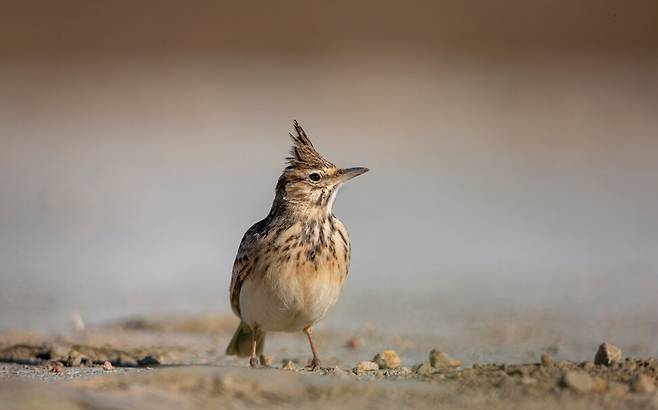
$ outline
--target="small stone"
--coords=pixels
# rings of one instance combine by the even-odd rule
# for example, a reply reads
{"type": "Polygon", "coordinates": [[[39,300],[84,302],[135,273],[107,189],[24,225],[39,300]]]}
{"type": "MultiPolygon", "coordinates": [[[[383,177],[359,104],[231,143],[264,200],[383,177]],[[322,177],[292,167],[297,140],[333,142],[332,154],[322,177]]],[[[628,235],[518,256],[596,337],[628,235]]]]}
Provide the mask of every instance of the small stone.
{"type": "Polygon", "coordinates": [[[616,363],[621,362],[622,356],[622,351],[617,347],[608,343],[604,343],[600,345],[598,350],[595,356],[594,363],[597,365],[601,365],[610,366],[616,363]]]}
{"type": "Polygon", "coordinates": [[[386,350],[374,356],[371,362],[375,362],[378,365],[379,369],[396,369],[400,367],[401,361],[397,353],[393,350],[386,350]]]}
{"type": "Polygon", "coordinates": [[[548,367],[552,367],[555,366],[555,362],[554,358],[550,355],[546,353],[545,353],[541,355],[541,362],[542,366],[548,367]]]}
{"type": "Polygon", "coordinates": [[[564,360],[559,362],[556,365],[559,369],[564,371],[573,369],[575,366],[575,364],[574,363],[569,361],[564,360]]]}
{"type": "Polygon", "coordinates": [[[343,369],[338,366],[336,366],[328,373],[335,377],[345,379],[345,378],[349,378],[349,377],[354,374],[343,369]]]}
{"type": "Polygon", "coordinates": [[[618,364],[619,365],[623,368],[625,372],[633,374],[634,373],[638,370],[638,367],[642,366],[642,362],[637,360],[629,359],[631,358],[626,358],[624,361],[618,364]]]}
{"type": "Polygon", "coordinates": [[[370,361],[361,361],[359,362],[358,362],[354,370],[357,373],[367,372],[371,371],[375,371],[379,369],[379,367],[377,363],[370,361]]]}
{"type": "Polygon", "coordinates": [[[632,381],[631,386],[631,390],[636,393],[643,394],[650,394],[655,392],[656,390],[654,379],[644,374],[640,374],[632,381]]]}
{"type": "Polygon", "coordinates": [[[588,361],[586,362],[581,363],[581,366],[584,370],[589,371],[593,370],[595,367],[594,363],[588,361]]]}
{"type": "Polygon", "coordinates": [[[260,356],[260,363],[261,365],[266,367],[270,367],[272,363],[272,358],[269,354],[265,353],[262,353],[260,356]]]}
{"type": "Polygon", "coordinates": [[[403,376],[407,376],[412,374],[414,372],[408,367],[400,367],[399,370],[398,374],[403,376]]]}
{"type": "Polygon", "coordinates": [[[658,372],[658,359],[654,358],[649,358],[647,359],[646,360],[646,367],[655,371],[658,372]]]}
{"type": "Polygon", "coordinates": [[[281,370],[295,370],[295,365],[293,361],[288,359],[284,359],[282,362],[281,370]]]}
{"type": "Polygon", "coordinates": [[[110,371],[114,369],[113,365],[109,361],[105,361],[102,365],[103,370],[108,371],[110,371]]]}
{"type": "Polygon", "coordinates": [[[56,343],[50,347],[50,360],[54,361],[63,362],[67,362],[68,360],[70,349],[69,347],[63,344],[56,343]]]}
{"type": "Polygon", "coordinates": [[[428,362],[424,362],[417,366],[414,370],[416,373],[422,376],[429,376],[433,373],[433,369],[430,363],[428,362]]]}
{"type": "Polygon", "coordinates": [[[58,361],[56,362],[50,362],[47,367],[50,372],[59,374],[60,373],[63,371],[64,364],[58,361]]]}
{"type": "Polygon", "coordinates": [[[451,357],[446,353],[436,350],[432,350],[429,355],[430,365],[435,368],[440,369],[448,369],[457,368],[462,365],[462,361],[455,359],[451,357]]]}
{"type": "Polygon", "coordinates": [[[513,376],[517,375],[524,376],[529,376],[529,371],[527,367],[520,365],[522,366],[514,365],[510,365],[512,366],[507,366],[504,370],[508,375],[513,376]]]}
{"type": "Polygon", "coordinates": [[[71,350],[68,355],[67,365],[75,367],[80,366],[84,363],[88,363],[89,361],[88,357],[76,350],[71,350]]]}
{"type": "Polygon", "coordinates": [[[138,360],[137,360],[133,357],[130,355],[123,353],[119,353],[117,360],[117,365],[123,367],[136,367],[139,365],[138,360]]]}
{"type": "Polygon", "coordinates": [[[567,387],[576,392],[581,393],[586,393],[590,391],[594,388],[594,382],[589,374],[581,371],[568,371],[564,376],[562,380],[563,384],[567,387]]]}
{"type": "Polygon", "coordinates": [[[160,361],[155,357],[151,355],[147,355],[137,361],[138,365],[141,366],[148,367],[160,365],[160,361]]]}

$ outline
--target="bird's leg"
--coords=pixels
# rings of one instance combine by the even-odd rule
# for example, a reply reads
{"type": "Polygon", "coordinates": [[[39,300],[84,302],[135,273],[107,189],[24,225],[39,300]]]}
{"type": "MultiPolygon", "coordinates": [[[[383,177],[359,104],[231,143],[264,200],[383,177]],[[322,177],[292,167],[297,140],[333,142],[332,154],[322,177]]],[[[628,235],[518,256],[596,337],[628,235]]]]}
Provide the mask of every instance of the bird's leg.
{"type": "Polygon", "coordinates": [[[309,367],[313,371],[320,368],[320,361],[318,357],[317,351],[312,338],[312,331],[311,326],[307,326],[309,327],[304,328],[304,333],[307,335],[310,346],[313,356],[313,358],[309,367]]]}
{"type": "Polygon", "coordinates": [[[257,356],[257,334],[258,330],[256,326],[252,329],[252,345],[250,361],[250,365],[252,368],[256,368],[259,366],[259,362],[257,356]]]}

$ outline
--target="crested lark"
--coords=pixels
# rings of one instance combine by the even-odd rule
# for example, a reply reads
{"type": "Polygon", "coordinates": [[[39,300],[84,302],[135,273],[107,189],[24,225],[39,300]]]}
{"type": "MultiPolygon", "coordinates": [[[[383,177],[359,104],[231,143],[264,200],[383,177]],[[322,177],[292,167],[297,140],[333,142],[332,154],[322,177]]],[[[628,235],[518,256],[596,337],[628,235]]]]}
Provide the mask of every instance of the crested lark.
{"type": "Polygon", "coordinates": [[[348,272],[351,249],[345,226],[333,215],[332,208],[336,194],[341,185],[350,179],[367,172],[367,168],[354,168],[340,169],[319,154],[300,125],[294,121],[295,135],[290,134],[293,142],[289,164],[283,171],[276,186],[275,197],[268,216],[248,229],[240,244],[234,264],[230,288],[230,300],[233,312],[242,319],[225,353],[242,357],[250,356],[250,366],[258,367],[257,354],[261,354],[264,344],[265,331],[304,331],[307,336],[313,356],[311,369],[319,368],[320,363],[310,329],[336,303],[348,272]]]}

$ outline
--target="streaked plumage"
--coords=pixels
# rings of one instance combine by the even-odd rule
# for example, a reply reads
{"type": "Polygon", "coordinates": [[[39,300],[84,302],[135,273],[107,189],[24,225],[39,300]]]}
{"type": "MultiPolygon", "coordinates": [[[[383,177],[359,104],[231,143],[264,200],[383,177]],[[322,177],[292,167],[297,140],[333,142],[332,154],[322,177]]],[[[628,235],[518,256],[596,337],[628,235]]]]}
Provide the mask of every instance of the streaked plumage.
{"type": "Polygon", "coordinates": [[[278,180],[275,198],[268,216],[251,227],[245,234],[240,244],[234,264],[230,290],[231,309],[241,318],[241,323],[227,349],[227,354],[250,357],[251,366],[257,366],[256,354],[262,352],[265,331],[303,331],[307,334],[313,353],[312,367],[320,366],[311,335],[311,326],[321,319],[337,301],[349,268],[351,247],[345,226],[333,215],[332,208],[337,191],[344,182],[368,170],[364,168],[339,169],[319,154],[300,125],[294,121],[295,135],[290,135],[293,141],[289,163],[278,180]]]}

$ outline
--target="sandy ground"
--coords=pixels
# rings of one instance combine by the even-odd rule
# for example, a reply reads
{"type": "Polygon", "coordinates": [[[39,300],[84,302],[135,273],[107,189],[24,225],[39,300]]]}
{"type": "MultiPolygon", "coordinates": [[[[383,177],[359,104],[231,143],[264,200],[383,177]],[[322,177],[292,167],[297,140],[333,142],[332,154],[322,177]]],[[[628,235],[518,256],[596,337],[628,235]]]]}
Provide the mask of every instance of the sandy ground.
{"type": "Polygon", "coordinates": [[[496,363],[453,363],[429,362],[429,351],[418,361],[408,340],[388,337],[365,331],[353,333],[324,329],[316,332],[323,354],[323,368],[315,371],[304,369],[310,357],[303,335],[287,334],[271,336],[266,346],[268,366],[257,370],[248,368],[246,360],[225,356],[222,351],[236,323],[232,316],[209,315],[200,317],[147,319],[137,318],[98,325],[84,331],[59,334],[11,331],[0,334],[0,407],[4,409],[131,409],[139,402],[139,408],[177,409],[216,408],[285,408],[312,405],[318,408],[337,408],[347,406],[370,408],[513,408],[536,409],[550,408],[597,409],[637,408],[658,409],[658,360],[651,358],[626,358],[610,366],[593,364],[595,347],[590,361],[553,360],[547,355],[524,364],[496,363]],[[386,369],[383,363],[377,370],[359,370],[357,362],[371,360],[375,354],[387,348],[397,350],[402,364],[391,362],[393,369],[386,369]]]}

